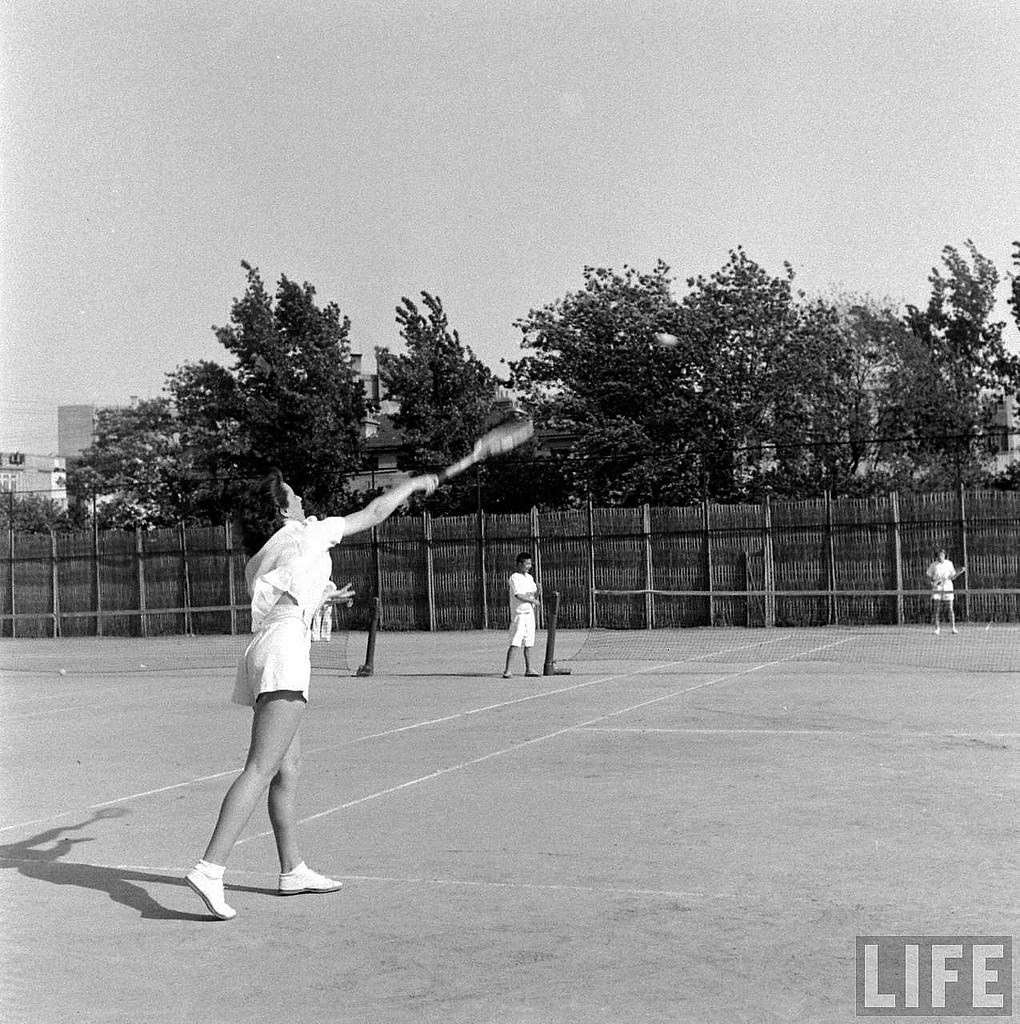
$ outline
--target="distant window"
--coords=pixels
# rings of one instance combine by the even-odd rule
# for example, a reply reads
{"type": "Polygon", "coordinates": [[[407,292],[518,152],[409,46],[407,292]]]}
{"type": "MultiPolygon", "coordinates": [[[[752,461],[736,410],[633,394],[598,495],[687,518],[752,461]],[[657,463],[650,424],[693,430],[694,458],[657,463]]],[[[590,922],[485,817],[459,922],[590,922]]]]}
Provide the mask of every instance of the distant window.
{"type": "Polygon", "coordinates": [[[989,432],[987,436],[987,443],[989,451],[993,453],[1005,453],[1009,451],[1009,446],[1010,432],[1005,429],[997,429],[989,432]]]}

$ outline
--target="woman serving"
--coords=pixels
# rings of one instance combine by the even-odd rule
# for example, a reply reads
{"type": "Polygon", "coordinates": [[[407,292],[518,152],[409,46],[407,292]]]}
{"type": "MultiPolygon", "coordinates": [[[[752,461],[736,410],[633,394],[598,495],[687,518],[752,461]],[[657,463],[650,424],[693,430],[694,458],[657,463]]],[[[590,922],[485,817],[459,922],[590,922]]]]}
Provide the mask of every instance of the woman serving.
{"type": "MultiPolygon", "coordinates": [[[[268,809],[280,863],[278,892],[282,895],[336,892],[342,884],[308,868],[299,854],[295,831],[295,795],[300,755],[299,728],[307,705],[310,677],[310,625],[321,603],[332,569],[330,549],[345,537],[379,526],[415,493],[432,494],[439,481],[429,474],[402,482],[353,515],[320,519],[305,515],[302,500],[274,469],[256,489],[254,519],[245,525],[245,548],[251,556],[244,571],[251,601],[253,638],[238,666],[232,700],[255,709],[250,744],[244,768],[225,795],[213,833],[202,858],[186,876],[187,884],[202,898],[210,912],[223,921],[237,914],[224,900],[223,879],[227,859],[263,793],[268,789],[268,809]]],[[[330,600],[349,600],[354,594],[349,585],[331,594],[330,600]]]]}

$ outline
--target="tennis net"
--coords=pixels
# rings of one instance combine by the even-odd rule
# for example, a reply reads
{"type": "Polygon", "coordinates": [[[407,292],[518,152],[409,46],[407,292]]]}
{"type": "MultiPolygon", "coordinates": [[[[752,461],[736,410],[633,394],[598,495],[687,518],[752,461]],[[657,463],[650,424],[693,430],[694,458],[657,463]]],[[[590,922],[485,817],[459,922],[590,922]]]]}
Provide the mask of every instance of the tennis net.
{"type": "MultiPolygon", "coordinates": [[[[209,633],[148,636],[87,636],[43,637],[0,640],[0,671],[43,674],[64,672],[77,675],[118,675],[138,673],[159,673],[232,672],[252,639],[252,633],[215,634],[209,633]]],[[[367,628],[363,628],[360,617],[352,619],[343,608],[336,608],[336,623],[327,636],[312,639],[311,660],[313,672],[348,675],[355,671],[359,675],[373,675],[375,646],[378,627],[378,603],[374,602],[369,610],[367,628]]]]}
{"type": "Polygon", "coordinates": [[[1020,669],[1020,593],[1002,590],[971,590],[955,600],[955,633],[944,612],[937,634],[932,623],[932,601],[929,591],[778,591],[750,596],[745,592],[682,592],[639,590],[592,592],[593,627],[568,641],[561,635],[552,658],[562,662],[659,661],[705,663],[738,663],[777,660],[909,666],[957,671],[1014,672],[1020,669]]]}

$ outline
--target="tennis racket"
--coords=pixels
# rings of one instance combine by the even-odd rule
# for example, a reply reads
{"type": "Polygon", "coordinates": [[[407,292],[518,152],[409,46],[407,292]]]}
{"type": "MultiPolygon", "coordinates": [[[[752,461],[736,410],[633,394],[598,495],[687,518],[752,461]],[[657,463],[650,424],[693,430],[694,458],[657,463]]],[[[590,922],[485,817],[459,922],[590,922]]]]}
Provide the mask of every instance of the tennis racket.
{"type": "Polygon", "coordinates": [[[461,473],[477,463],[493,456],[506,453],[522,445],[534,435],[534,424],[529,420],[506,422],[489,431],[477,440],[469,454],[441,471],[439,475],[439,483],[444,482],[461,473]]]}

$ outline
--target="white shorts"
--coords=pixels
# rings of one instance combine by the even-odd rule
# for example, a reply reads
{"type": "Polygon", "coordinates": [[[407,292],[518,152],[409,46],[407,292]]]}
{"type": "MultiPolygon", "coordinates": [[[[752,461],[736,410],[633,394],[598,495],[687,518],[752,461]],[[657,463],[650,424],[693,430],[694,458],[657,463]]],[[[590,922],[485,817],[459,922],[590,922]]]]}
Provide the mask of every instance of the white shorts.
{"type": "Polygon", "coordinates": [[[940,601],[945,602],[952,602],[954,599],[954,592],[950,592],[934,591],[932,594],[932,600],[938,602],[940,601]]]}
{"type": "Polygon", "coordinates": [[[259,696],[264,693],[286,691],[300,692],[307,702],[311,671],[310,656],[310,633],[297,607],[279,606],[271,611],[247,648],[238,665],[232,701],[237,704],[254,707],[259,696]]]}
{"type": "Polygon", "coordinates": [[[535,615],[531,610],[514,615],[509,632],[509,647],[525,647],[529,648],[534,646],[536,631],[535,615]]]}

